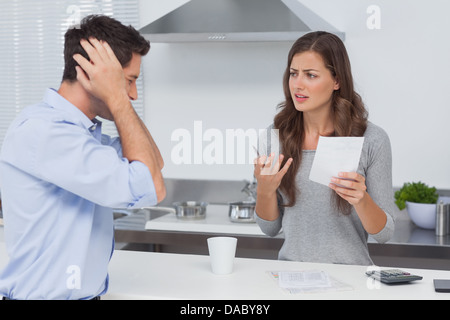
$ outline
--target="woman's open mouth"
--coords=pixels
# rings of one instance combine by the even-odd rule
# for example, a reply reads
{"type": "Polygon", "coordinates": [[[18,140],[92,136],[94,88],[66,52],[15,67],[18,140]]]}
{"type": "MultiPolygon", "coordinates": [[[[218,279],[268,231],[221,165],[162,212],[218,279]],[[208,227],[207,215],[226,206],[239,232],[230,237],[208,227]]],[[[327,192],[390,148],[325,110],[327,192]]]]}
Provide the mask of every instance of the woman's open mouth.
{"type": "Polygon", "coordinates": [[[295,96],[295,100],[298,102],[305,102],[309,97],[304,95],[298,94],[293,95],[295,96]]]}

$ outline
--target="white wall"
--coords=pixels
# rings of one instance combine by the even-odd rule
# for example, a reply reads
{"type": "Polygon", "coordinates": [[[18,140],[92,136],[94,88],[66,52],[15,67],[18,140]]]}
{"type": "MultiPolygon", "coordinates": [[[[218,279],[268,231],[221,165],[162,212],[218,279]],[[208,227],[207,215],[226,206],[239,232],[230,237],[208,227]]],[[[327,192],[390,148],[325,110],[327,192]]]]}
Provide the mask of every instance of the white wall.
{"type": "MultiPolygon", "coordinates": [[[[390,136],[393,150],[393,166],[394,186],[400,186],[405,182],[419,180],[443,189],[450,189],[450,130],[448,124],[450,117],[450,41],[448,41],[450,2],[446,0],[427,1],[423,0],[302,0],[300,1],[346,34],[346,44],[351,60],[357,89],[363,97],[370,113],[370,120],[384,128],[390,136]],[[381,8],[381,30],[369,30],[366,25],[369,14],[365,11],[373,3],[381,8]]],[[[144,59],[146,121],[166,160],[165,177],[204,179],[252,179],[252,165],[175,165],[171,158],[171,152],[177,142],[171,141],[171,135],[177,128],[184,128],[193,132],[194,121],[202,120],[203,129],[216,128],[223,132],[227,129],[247,128],[264,128],[271,123],[276,111],[276,106],[283,98],[281,80],[291,43],[229,43],[159,44],[153,43],[151,53],[144,59]]],[[[141,22],[143,26],[188,1],[182,0],[141,0],[141,22]]]]}

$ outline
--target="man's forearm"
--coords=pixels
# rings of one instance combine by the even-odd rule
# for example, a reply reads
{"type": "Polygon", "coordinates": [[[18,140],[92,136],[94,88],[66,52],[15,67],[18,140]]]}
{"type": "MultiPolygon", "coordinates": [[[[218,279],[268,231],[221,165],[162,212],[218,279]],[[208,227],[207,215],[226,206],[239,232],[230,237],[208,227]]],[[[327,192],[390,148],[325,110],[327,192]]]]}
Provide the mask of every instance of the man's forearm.
{"type": "Polygon", "coordinates": [[[155,154],[159,165],[159,169],[162,170],[164,167],[164,161],[161,155],[160,151],[155,142],[153,138],[142,120],[142,119],[139,118],[141,125],[143,129],[146,133],[148,139],[153,148],[155,154]]]}
{"type": "Polygon", "coordinates": [[[157,196],[158,202],[162,201],[165,197],[166,193],[163,177],[161,171],[161,162],[158,158],[162,159],[158,149],[154,143],[153,139],[149,139],[150,134],[133,108],[129,100],[118,102],[121,107],[111,108],[114,112],[113,114],[115,123],[121,140],[123,156],[131,162],[134,161],[139,161],[145,164],[148,168],[152,176],[157,196]]]}

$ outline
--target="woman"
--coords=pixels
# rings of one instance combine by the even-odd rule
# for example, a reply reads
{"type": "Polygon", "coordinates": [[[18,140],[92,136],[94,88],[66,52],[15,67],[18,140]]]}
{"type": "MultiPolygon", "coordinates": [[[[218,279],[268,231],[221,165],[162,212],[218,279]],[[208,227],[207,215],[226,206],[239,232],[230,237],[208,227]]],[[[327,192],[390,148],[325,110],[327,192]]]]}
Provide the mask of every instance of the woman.
{"type": "MultiPolygon", "coordinates": [[[[255,176],[257,180],[257,200],[256,205],[257,221],[263,232],[270,236],[276,236],[282,229],[285,241],[279,253],[279,259],[311,262],[372,265],[367,246],[368,233],[380,243],[388,241],[394,231],[392,177],[392,164],[389,138],[384,131],[367,120],[367,113],[360,97],[354,90],[350,64],[344,44],[336,35],[324,32],[312,32],[295,41],[288,57],[288,63],[283,82],[285,98],[271,128],[278,130],[280,145],[282,154],[276,159],[274,153],[258,158],[255,164],[255,176]],[[309,175],[320,136],[365,136],[358,172],[343,172],[333,178],[328,187],[309,180],[309,175]]],[[[269,144],[265,150],[271,150],[269,144]]]]}

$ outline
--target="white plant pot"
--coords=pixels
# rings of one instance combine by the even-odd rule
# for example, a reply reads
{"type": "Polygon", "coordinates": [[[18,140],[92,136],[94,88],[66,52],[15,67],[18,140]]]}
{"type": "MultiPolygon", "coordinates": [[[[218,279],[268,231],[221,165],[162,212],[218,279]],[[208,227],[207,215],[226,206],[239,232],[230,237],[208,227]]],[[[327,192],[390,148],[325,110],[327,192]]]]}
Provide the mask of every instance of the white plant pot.
{"type": "Polygon", "coordinates": [[[425,229],[435,229],[436,225],[436,204],[428,204],[409,202],[406,201],[406,208],[409,215],[412,221],[418,226],[425,229]]]}

